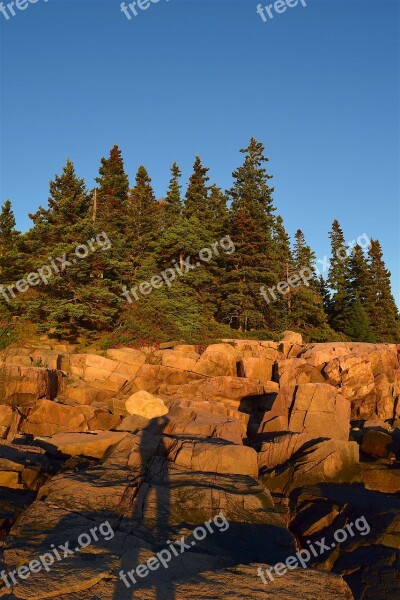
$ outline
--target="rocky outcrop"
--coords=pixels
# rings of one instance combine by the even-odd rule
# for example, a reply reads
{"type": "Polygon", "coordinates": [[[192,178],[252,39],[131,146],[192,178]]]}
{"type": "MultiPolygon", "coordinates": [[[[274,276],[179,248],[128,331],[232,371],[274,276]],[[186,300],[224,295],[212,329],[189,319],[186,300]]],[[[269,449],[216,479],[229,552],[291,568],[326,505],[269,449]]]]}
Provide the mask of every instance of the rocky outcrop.
{"type": "Polygon", "coordinates": [[[69,344],[11,346],[0,354],[0,571],[10,572],[69,540],[76,549],[78,538],[107,522],[113,531],[108,540],[101,535],[66,558],[8,587],[0,582],[0,597],[6,600],[39,599],[81,600],[227,598],[248,599],[270,597],[282,600],[295,596],[308,600],[337,598],[391,600],[399,595],[400,435],[400,367],[398,346],[354,343],[304,344],[298,333],[286,331],[281,341],[223,340],[206,348],[172,342],[157,348],[121,348],[78,354],[69,344]],[[126,587],[120,576],[181,540],[189,540],[187,552],[172,556],[168,566],[138,578],[137,586],[126,587]],[[330,540],[323,554],[310,556],[309,569],[288,570],[265,583],[258,574],[322,540],[330,540]],[[365,516],[370,528],[333,545],[334,534],[365,516]],[[193,536],[205,527],[201,540],[193,536]]]}
{"type": "Polygon", "coordinates": [[[326,384],[305,383],[281,388],[272,406],[271,410],[266,412],[259,430],[260,434],[285,431],[289,431],[348,441],[350,429],[350,402],[334,388],[326,384]]]}

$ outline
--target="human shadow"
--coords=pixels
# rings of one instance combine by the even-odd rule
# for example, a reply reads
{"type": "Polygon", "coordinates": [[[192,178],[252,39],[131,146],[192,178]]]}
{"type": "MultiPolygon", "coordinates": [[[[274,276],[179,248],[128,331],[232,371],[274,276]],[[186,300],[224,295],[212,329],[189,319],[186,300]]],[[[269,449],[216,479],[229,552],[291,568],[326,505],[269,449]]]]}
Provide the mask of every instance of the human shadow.
{"type": "Polygon", "coordinates": [[[295,551],[294,540],[277,515],[270,497],[261,484],[250,476],[198,471],[176,465],[171,453],[171,444],[207,443],[217,447],[232,444],[224,440],[163,433],[168,416],[133,425],[122,440],[111,448],[98,464],[61,474],[39,493],[38,506],[19,526],[17,535],[10,541],[14,552],[23,552],[26,562],[68,541],[73,549],[78,548],[80,535],[89,533],[93,526],[109,523],[115,535],[91,537],[90,544],[52,566],[49,573],[43,572],[20,584],[27,587],[45,585],[54,597],[91,600],[130,600],[137,599],[175,600],[178,588],[187,584],[208,588],[207,573],[255,563],[273,564],[284,560],[295,551]],[[140,568],[166,549],[171,550],[171,541],[183,540],[188,544],[188,550],[173,556],[166,566],[161,565],[155,570],[140,568]],[[213,518],[214,531],[200,540],[193,537],[195,530],[213,518]],[[80,592],[67,591],[79,581],[80,592]],[[230,527],[222,527],[224,513],[230,527]],[[33,531],[38,531],[40,540],[34,538],[33,531]],[[35,515],[41,516],[39,529],[35,515]],[[216,513],[221,515],[217,526],[216,513]]]}

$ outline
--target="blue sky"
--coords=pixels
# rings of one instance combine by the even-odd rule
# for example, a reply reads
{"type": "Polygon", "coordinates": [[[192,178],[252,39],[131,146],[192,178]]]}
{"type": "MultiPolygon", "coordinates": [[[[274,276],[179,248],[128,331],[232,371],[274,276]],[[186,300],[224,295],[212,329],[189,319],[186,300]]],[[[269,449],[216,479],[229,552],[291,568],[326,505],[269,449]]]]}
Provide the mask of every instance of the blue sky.
{"type": "Polygon", "coordinates": [[[12,199],[19,229],[26,230],[31,224],[26,214],[47,203],[48,183],[70,156],[91,188],[101,160],[115,142],[120,145],[131,182],[140,163],[147,166],[158,197],[166,193],[170,165],[175,159],[182,167],[185,185],[197,152],[211,169],[210,178],[226,189],[231,183],[231,173],[243,159],[239,152],[252,135],[264,143],[275,188],[275,203],[291,236],[299,226],[320,259],[329,252],[328,232],[335,217],[342,225],[348,242],[364,233],[381,240],[387,265],[392,272],[395,297],[400,300],[399,263],[399,6],[398,0],[307,0],[307,7],[298,5],[264,23],[256,11],[258,0],[161,0],[129,21],[120,10],[120,0],[41,0],[7,20],[0,13],[1,83],[1,147],[0,200],[12,199]]]}

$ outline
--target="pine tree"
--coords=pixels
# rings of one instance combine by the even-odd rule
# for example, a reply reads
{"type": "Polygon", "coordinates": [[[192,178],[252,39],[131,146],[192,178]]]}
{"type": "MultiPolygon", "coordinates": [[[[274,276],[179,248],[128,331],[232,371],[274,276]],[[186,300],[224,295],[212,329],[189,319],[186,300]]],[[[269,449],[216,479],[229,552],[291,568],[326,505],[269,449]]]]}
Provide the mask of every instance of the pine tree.
{"type": "Polygon", "coordinates": [[[306,243],[303,232],[299,229],[295,234],[294,257],[294,272],[299,278],[303,274],[306,280],[300,279],[300,283],[294,288],[292,299],[291,324],[294,328],[299,328],[305,331],[312,329],[318,329],[320,334],[323,336],[327,334],[327,316],[324,310],[324,305],[323,298],[320,293],[320,283],[315,272],[315,254],[310,247],[306,243]]]}
{"type": "Polygon", "coordinates": [[[110,237],[114,237],[125,230],[129,183],[127,174],[125,173],[124,164],[119,147],[115,144],[110,153],[109,158],[102,158],[99,171],[99,175],[96,179],[98,186],[96,197],[96,206],[93,206],[93,220],[98,221],[101,228],[106,228],[110,237]]]}
{"type": "Polygon", "coordinates": [[[83,219],[89,221],[90,215],[90,199],[83,179],[77,176],[73,162],[68,158],[61,175],[56,175],[50,183],[48,205],[47,209],[40,207],[36,213],[29,215],[34,224],[34,234],[41,246],[50,245],[59,241],[61,236],[66,242],[75,241],[82,243],[81,239],[77,237],[76,232],[83,219]]]}
{"type": "Polygon", "coordinates": [[[135,183],[135,187],[130,191],[129,200],[128,222],[129,228],[128,239],[128,243],[131,253],[131,259],[135,265],[154,249],[155,241],[159,238],[161,221],[160,220],[161,214],[160,205],[156,199],[151,184],[151,180],[145,167],[141,165],[137,172],[135,183]]]}
{"type": "Polygon", "coordinates": [[[279,272],[277,268],[278,257],[273,242],[274,209],[272,198],[273,188],[269,187],[268,182],[271,177],[263,166],[268,160],[264,155],[264,146],[252,138],[248,147],[241,150],[245,157],[244,163],[233,172],[234,183],[228,194],[232,200],[230,226],[230,235],[236,247],[235,253],[227,257],[227,270],[221,288],[223,299],[219,319],[240,330],[248,330],[265,327],[279,328],[280,306],[264,300],[261,294],[263,288],[275,285],[280,281],[279,272]]]}
{"type": "Polygon", "coordinates": [[[18,279],[21,272],[21,266],[20,264],[21,256],[18,250],[18,245],[20,238],[20,233],[15,229],[16,223],[10,200],[6,200],[1,209],[0,218],[0,280],[1,284],[13,282],[18,279]]]}
{"type": "Polygon", "coordinates": [[[393,342],[398,343],[400,340],[400,332],[399,313],[392,294],[390,278],[391,274],[386,268],[383,258],[381,246],[378,240],[371,240],[371,244],[368,252],[368,263],[371,281],[370,294],[367,294],[367,300],[366,307],[377,341],[382,342],[393,342]]]}
{"type": "MultiPolygon", "coordinates": [[[[294,269],[294,263],[290,245],[290,238],[284,226],[282,217],[278,215],[275,220],[273,230],[273,245],[275,250],[274,255],[276,262],[274,270],[278,273],[279,281],[287,282],[294,269]]],[[[279,319],[282,327],[284,330],[289,326],[292,307],[292,288],[289,287],[286,294],[277,296],[277,300],[275,304],[276,311],[280,311],[279,319]]]]}
{"type": "Polygon", "coordinates": [[[327,283],[322,274],[318,277],[317,286],[317,290],[322,299],[324,311],[328,317],[332,310],[331,303],[331,296],[328,288],[327,283]]]}
{"type": "Polygon", "coordinates": [[[353,341],[368,342],[375,342],[375,337],[366,311],[358,295],[356,295],[355,300],[351,303],[346,331],[346,335],[350,337],[353,341]]]}
{"type": "Polygon", "coordinates": [[[117,313],[119,298],[110,290],[111,282],[108,277],[112,269],[112,250],[93,246],[94,250],[90,250],[89,241],[95,242],[97,235],[101,232],[94,229],[99,223],[94,223],[90,210],[90,202],[83,179],[78,178],[72,162],[68,160],[62,174],[50,182],[50,191],[47,209],[41,208],[34,215],[30,215],[34,223],[34,227],[24,238],[24,246],[30,257],[29,271],[35,272],[44,265],[54,264],[61,267],[60,257],[65,257],[69,264],[64,268],[51,268],[51,275],[46,282],[42,282],[25,296],[18,297],[18,302],[22,304],[21,310],[27,317],[40,323],[41,330],[58,334],[75,336],[82,331],[93,329],[110,327],[117,313]],[[79,248],[88,254],[81,260],[75,252],[79,248]]]}
{"type": "Polygon", "coordinates": [[[184,213],[187,218],[194,217],[198,218],[201,223],[203,222],[205,212],[206,212],[208,197],[208,193],[209,189],[207,185],[209,178],[207,175],[209,169],[203,166],[200,157],[196,155],[196,159],[193,168],[193,172],[190,178],[186,194],[184,213]]]}
{"type": "Polygon", "coordinates": [[[209,189],[209,195],[205,212],[202,221],[211,235],[214,242],[226,235],[229,215],[227,204],[227,197],[217,185],[213,184],[209,189]]]}
{"type": "Polygon", "coordinates": [[[176,162],[174,162],[171,168],[172,179],[171,178],[167,194],[165,199],[164,216],[164,220],[167,227],[174,224],[175,220],[182,214],[183,205],[182,204],[181,193],[180,191],[182,186],[179,183],[181,175],[181,172],[176,162]]]}
{"type": "Polygon", "coordinates": [[[333,292],[331,303],[331,312],[329,316],[330,324],[336,331],[344,333],[347,328],[348,307],[351,301],[349,297],[350,263],[348,248],[345,243],[344,234],[337,220],[333,221],[332,230],[329,234],[331,241],[332,256],[329,269],[328,278],[328,283],[329,287],[333,292]]]}
{"type": "Polygon", "coordinates": [[[362,305],[366,307],[370,293],[371,283],[370,275],[368,265],[363,250],[360,245],[357,244],[353,249],[350,258],[349,271],[350,271],[348,296],[354,301],[355,301],[357,295],[362,305]]]}

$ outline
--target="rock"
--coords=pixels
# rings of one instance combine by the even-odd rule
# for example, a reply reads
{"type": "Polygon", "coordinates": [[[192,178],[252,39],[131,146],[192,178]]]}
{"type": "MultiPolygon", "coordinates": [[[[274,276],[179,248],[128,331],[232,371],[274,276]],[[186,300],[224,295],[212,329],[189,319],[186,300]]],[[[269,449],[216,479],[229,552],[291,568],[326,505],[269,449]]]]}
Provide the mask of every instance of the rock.
{"type": "Polygon", "coordinates": [[[85,406],[72,407],[47,400],[40,400],[24,422],[21,429],[22,433],[29,434],[36,436],[50,436],[59,433],[65,433],[84,432],[103,427],[107,429],[116,426],[120,423],[120,419],[107,411],[97,410],[93,407],[85,406]]]}
{"type": "Polygon", "coordinates": [[[107,401],[115,396],[115,392],[110,390],[92,387],[86,382],[80,380],[67,385],[59,399],[65,404],[78,405],[91,405],[94,403],[107,403],[107,401]]]}
{"type": "Polygon", "coordinates": [[[397,466],[389,467],[378,465],[363,464],[363,478],[366,489],[391,494],[396,494],[400,493],[400,469],[398,465],[397,466]]]}
{"type": "Polygon", "coordinates": [[[0,486],[2,487],[14,489],[21,489],[24,487],[20,483],[19,473],[14,471],[3,471],[0,466],[0,486]]]}
{"type": "Polygon", "coordinates": [[[288,358],[290,359],[279,360],[277,365],[278,379],[280,386],[284,387],[289,385],[305,383],[326,383],[326,380],[322,373],[320,368],[313,365],[308,362],[303,358],[288,358]]]}
{"type": "Polygon", "coordinates": [[[340,387],[343,394],[350,399],[352,406],[352,418],[365,420],[377,417],[384,420],[395,418],[395,407],[393,393],[393,383],[398,361],[397,349],[395,345],[356,344],[347,348],[350,352],[344,355],[333,359],[325,365],[322,371],[328,383],[336,387],[340,387]]]}
{"type": "Polygon", "coordinates": [[[59,371],[50,370],[42,368],[23,367],[7,364],[0,362],[0,397],[3,403],[9,406],[33,406],[35,402],[41,398],[48,398],[53,399],[62,391],[63,385],[63,374],[59,371]]]}
{"type": "Polygon", "coordinates": [[[197,381],[205,378],[202,375],[184,371],[176,368],[168,367],[162,365],[144,364],[132,382],[132,393],[142,389],[152,394],[173,395],[178,388],[192,381],[197,381]]]}
{"type": "Polygon", "coordinates": [[[239,370],[241,376],[262,381],[272,381],[273,375],[273,368],[275,363],[274,359],[267,356],[244,356],[240,362],[239,370]]]}
{"type": "Polygon", "coordinates": [[[270,411],[266,412],[259,429],[259,434],[286,431],[305,433],[319,437],[324,437],[347,441],[349,437],[350,427],[350,402],[336,390],[327,384],[316,384],[309,383],[281,388],[270,411]]]}
{"type": "Polygon", "coordinates": [[[301,345],[304,343],[303,342],[301,334],[291,331],[284,331],[283,336],[281,341],[287,343],[301,345]]]}
{"type": "Polygon", "coordinates": [[[386,433],[380,431],[372,430],[368,430],[363,436],[361,446],[361,450],[366,454],[377,457],[387,458],[391,455],[394,456],[391,446],[393,442],[392,436],[386,433]]]}
{"type": "Polygon", "coordinates": [[[186,398],[204,400],[215,402],[220,402],[237,410],[240,408],[242,400],[247,399],[251,402],[253,397],[262,396],[268,394],[276,394],[279,389],[278,384],[273,382],[261,382],[256,380],[237,377],[227,377],[214,377],[191,382],[180,386],[174,396],[176,398],[186,398]]]}
{"type": "Polygon", "coordinates": [[[174,408],[168,415],[168,421],[163,430],[165,435],[182,436],[195,436],[208,438],[212,437],[232,442],[236,444],[241,444],[246,435],[246,424],[241,420],[214,413],[211,413],[199,410],[192,410],[179,407],[174,408]]]}
{"type": "Polygon", "coordinates": [[[270,442],[263,443],[258,459],[259,463],[261,480],[269,490],[287,495],[297,488],[322,482],[351,483],[361,480],[361,471],[359,465],[359,448],[357,443],[330,439],[317,439],[307,434],[297,434],[287,433],[276,438],[270,442]]]}
{"type": "Polygon", "coordinates": [[[154,396],[143,390],[141,390],[130,396],[125,403],[125,408],[130,415],[138,415],[150,419],[163,416],[168,413],[168,409],[160,398],[154,396]]]}
{"type": "Polygon", "coordinates": [[[200,357],[200,355],[195,352],[191,350],[184,350],[185,346],[178,347],[174,350],[169,350],[164,352],[162,358],[162,365],[166,367],[170,367],[186,371],[192,371],[200,357]],[[183,350],[178,350],[178,348],[183,348],[183,350]]]}
{"type": "Polygon", "coordinates": [[[254,449],[240,445],[235,445],[223,442],[219,443],[215,440],[214,443],[207,442],[172,440],[165,438],[164,442],[167,452],[167,457],[178,466],[184,467],[194,471],[209,472],[213,473],[247,475],[251,477],[258,477],[257,453],[254,449]]]}
{"type": "Polygon", "coordinates": [[[217,344],[209,346],[200,357],[192,369],[192,372],[210,377],[229,376],[233,377],[237,375],[237,368],[238,356],[236,350],[229,344],[217,344]]]}
{"type": "Polygon", "coordinates": [[[65,455],[74,456],[80,455],[87,457],[101,459],[109,448],[113,447],[128,434],[124,432],[114,432],[108,431],[106,432],[80,433],[68,433],[56,434],[41,442],[44,448],[49,452],[56,455],[60,452],[65,455]]]}
{"type": "Polygon", "coordinates": [[[290,528],[295,532],[300,548],[308,548],[308,541],[315,545],[316,540],[326,540],[329,549],[308,562],[310,567],[327,570],[334,568],[335,572],[342,575],[352,590],[355,598],[371,598],[379,600],[391,600],[400,597],[400,574],[399,569],[400,551],[400,499],[394,495],[384,494],[351,484],[321,484],[299,489],[292,494],[290,509],[291,513],[290,528]],[[343,529],[347,539],[339,543],[335,542],[335,533],[343,529]],[[331,541],[335,543],[335,548],[329,551],[331,541]],[[349,531],[348,525],[352,526],[349,531]]]}

